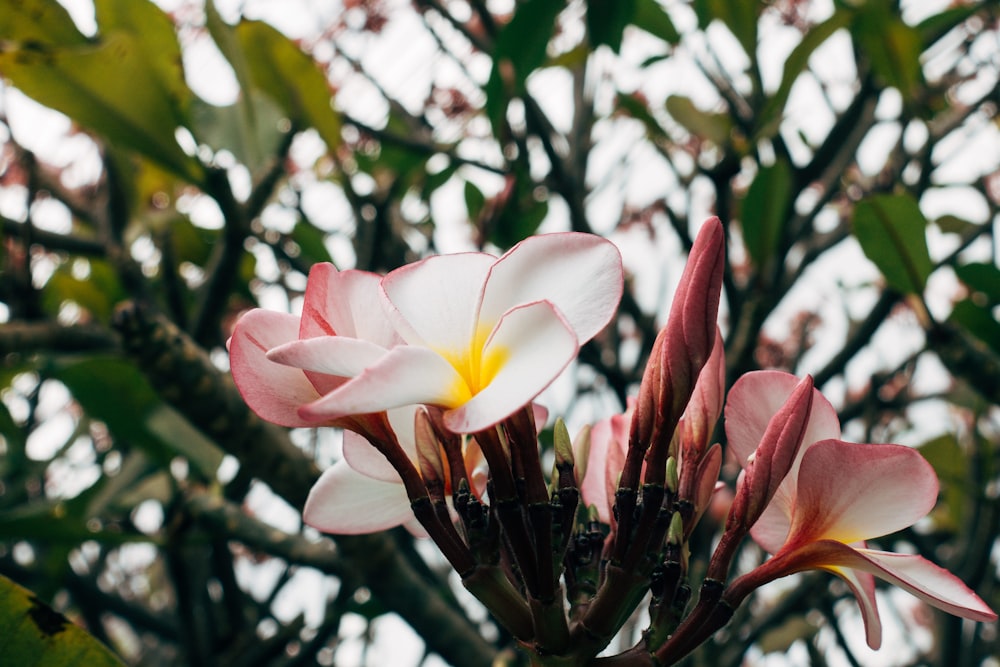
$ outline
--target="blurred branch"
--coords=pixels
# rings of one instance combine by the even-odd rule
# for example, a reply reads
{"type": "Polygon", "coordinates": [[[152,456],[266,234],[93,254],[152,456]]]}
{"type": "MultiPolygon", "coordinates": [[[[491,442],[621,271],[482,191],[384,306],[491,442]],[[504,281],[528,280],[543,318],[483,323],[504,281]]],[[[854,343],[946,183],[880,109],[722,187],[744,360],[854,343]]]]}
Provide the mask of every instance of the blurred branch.
{"type": "Polygon", "coordinates": [[[210,529],[257,551],[281,558],[291,563],[312,567],[345,580],[345,585],[359,585],[361,574],[354,564],[344,560],[331,539],[324,537],[318,540],[311,540],[303,536],[285,532],[250,516],[237,504],[204,491],[190,493],[184,501],[184,506],[191,516],[210,529]]]}
{"type": "Polygon", "coordinates": [[[120,349],[121,341],[117,333],[103,326],[91,324],[65,325],[51,321],[34,322],[12,321],[3,324],[0,328],[0,356],[17,353],[48,352],[66,353],[103,351],[120,349]]]}

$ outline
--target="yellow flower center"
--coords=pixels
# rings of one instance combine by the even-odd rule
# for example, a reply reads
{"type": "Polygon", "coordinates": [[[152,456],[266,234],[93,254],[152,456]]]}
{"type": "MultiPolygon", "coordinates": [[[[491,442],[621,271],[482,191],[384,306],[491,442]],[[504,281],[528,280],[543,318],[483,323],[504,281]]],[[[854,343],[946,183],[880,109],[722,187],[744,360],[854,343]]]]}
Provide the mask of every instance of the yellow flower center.
{"type": "Polygon", "coordinates": [[[468,348],[464,350],[437,350],[451,364],[460,377],[449,390],[450,407],[456,407],[467,402],[492,382],[509,357],[509,351],[502,346],[492,345],[489,351],[485,351],[485,345],[493,328],[480,326],[468,348]]]}

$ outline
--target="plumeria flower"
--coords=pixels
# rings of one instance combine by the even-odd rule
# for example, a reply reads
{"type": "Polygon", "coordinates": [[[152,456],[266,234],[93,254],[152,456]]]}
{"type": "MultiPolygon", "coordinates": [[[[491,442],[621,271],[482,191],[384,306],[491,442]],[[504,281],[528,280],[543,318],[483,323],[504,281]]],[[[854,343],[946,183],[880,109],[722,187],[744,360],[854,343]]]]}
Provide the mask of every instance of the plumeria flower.
{"type": "Polygon", "coordinates": [[[613,508],[615,501],[615,494],[627,451],[630,426],[636,404],[635,399],[629,398],[627,412],[597,421],[591,429],[588,438],[578,438],[574,443],[574,455],[579,464],[578,480],[581,496],[586,505],[595,507],[600,522],[613,526],[613,508]]]}
{"type": "MultiPolygon", "coordinates": [[[[233,373],[248,402],[262,417],[290,425],[323,425],[347,416],[378,413],[405,405],[426,404],[444,408],[444,424],[454,432],[469,433],[489,428],[532,401],[575,357],[581,345],[602,330],[614,315],[624,287],[620,252],[609,241],[589,234],[565,233],[528,238],[499,258],[482,252],[434,256],[391,272],[377,282],[377,290],[360,301],[358,293],[336,294],[330,286],[322,291],[331,297],[323,302],[306,300],[320,326],[292,336],[289,316],[262,315],[256,310],[243,317],[232,335],[233,373]],[[269,398],[277,398],[277,405],[260,405],[269,398]],[[263,356],[269,363],[249,368],[263,356]],[[280,332],[270,330],[278,322],[284,326],[280,332]],[[265,385],[280,383],[280,392],[265,385]]],[[[334,268],[324,264],[319,279],[329,280],[337,274],[334,268]]]]}
{"type": "MultiPolygon", "coordinates": [[[[996,614],[957,577],[919,556],[867,549],[865,541],[887,535],[912,525],[930,511],[937,501],[938,481],[933,469],[916,450],[901,445],[848,443],[840,440],[840,427],[835,409],[819,392],[814,390],[812,409],[803,442],[791,469],[750,533],[757,543],[774,556],[751,572],[733,581],[724,595],[731,605],[738,605],[753,589],[783,576],[810,569],[823,569],[845,580],[858,601],[865,625],[868,645],[875,650],[881,645],[881,625],[876,604],[874,576],[903,588],[932,606],[961,617],[990,622],[997,620],[996,614]]],[[[762,371],[745,374],[731,389],[726,408],[726,431],[732,451],[744,464],[753,453],[771,417],[799,385],[796,377],[778,371],[762,371]]]]}

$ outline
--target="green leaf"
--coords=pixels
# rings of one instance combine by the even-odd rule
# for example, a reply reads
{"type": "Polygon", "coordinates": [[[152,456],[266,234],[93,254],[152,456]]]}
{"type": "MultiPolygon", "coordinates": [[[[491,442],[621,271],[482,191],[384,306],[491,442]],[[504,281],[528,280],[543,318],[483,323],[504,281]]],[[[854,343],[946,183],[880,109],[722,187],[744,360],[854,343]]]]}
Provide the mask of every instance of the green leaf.
{"type": "Polygon", "coordinates": [[[873,71],[885,85],[898,89],[902,95],[904,102],[914,99],[921,81],[921,71],[920,56],[922,49],[920,33],[917,29],[904,23],[899,15],[891,12],[887,3],[879,2],[867,2],[856,11],[856,20],[852,28],[852,34],[868,56],[873,71]]]}
{"type": "Polygon", "coordinates": [[[205,477],[212,478],[224,456],[223,452],[179,413],[161,400],[141,372],[128,362],[118,358],[97,356],[77,361],[58,362],[53,369],[53,376],[63,382],[88,414],[106,424],[112,433],[142,448],[162,462],[168,462],[175,456],[183,456],[205,477]]]}
{"type": "Polygon", "coordinates": [[[976,4],[968,4],[951,7],[937,14],[932,15],[924,19],[915,28],[920,35],[924,50],[951,30],[969,18],[982,7],[976,4]]]}
{"type": "Polygon", "coordinates": [[[0,33],[6,41],[53,45],[84,45],[89,41],[77,28],[67,10],[55,0],[20,0],[16,2],[5,2],[4,11],[0,13],[0,33]]]}
{"type": "Polygon", "coordinates": [[[186,118],[182,115],[174,84],[164,84],[157,71],[148,64],[144,55],[146,46],[141,38],[123,31],[106,34],[97,44],[62,45],[22,43],[0,52],[0,72],[20,90],[40,103],[63,113],[116,146],[138,152],[178,176],[193,183],[200,183],[205,173],[201,164],[183,152],[174,137],[176,129],[186,124],[186,118]]]}
{"type": "Polygon", "coordinates": [[[523,94],[527,77],[545,61],[547,47],[554,31],[556,18],[565,6],[565,2],[553,0],[527,0],[518,4],[513,18],[501,30],[497,38],[493,55],[493,65],[490,77],[485,87],[486,96],[485,109],[495,131],[499,133],[509,99],[523,94]]]}
{"type": "Polygon", "coordinates": [[[781,238],[781,233],[786,223],[791,206],[792,182],[793,175],[789,163],[784,159],[778,159],[774,164],[760,168],[742,203],[741,218],[744,240],[751,257],[758,267],[764,267],[775,253],[781,238]]]}
{"type": "Polygon", "coordinates": [[[4,663],[21,667],[76,667],[82,665],[89,667],[125,667],[123,663],[108,649],[93,637],[37,598],[32,592],[16,584],[6,577],[0,576],[0,634],[0,653],[3,657],[4,663]]]}
{"type": "Polygon", "coordinates": [[[127,296],[120,285],[117,273],[107,262],[97,259],[86,260],[88,265],[87,276],[82,279],[75,277],[70,264],[61,264],[48,280],[42,291],[42,302],[45,309],[53,316],[57,314],[64,301],[72,301],[90,313],[97,319],[103,322],[110,322],[113,305],[127,296]]]}
{"type": "Polygon", "coordinates": [[[762,8],[764,4],[747,0],[695,0],[692,4],[697,16],[699,27],[705,28],[714,20],[719,20],[736,38],[751,61],[756,61],[758,10],[762,8]]]}
{"type": "Polygon", "coordinates": [[[960,326],[991,348],[995,353],[1000,354],[1000,322],[993,316],[992,309],[984,306],[970,299],[963,299],[955,304],[949,317],[949,321],[960,326]]]}
{"type": "Polygon", "coordinates": [[[934,221],[936,225],[940,228],[942,232],[963,235],[974,233],[980,226],[954,215],[948,215],[942,216],[934,221]]]}
{"type": "Polygon", "coordinates": [[[666,101],[666,108],[669,114],[691,134],[699,138],[707,139],[719,147],[723,147],[730,142],[733,124],[728,114],[707,112],[696,107],[690,98],[677,95],[670,95],[666,101]]]}
{"type": "Polygon", "coordinates": [[[908,195],[877,195],[861,201],[855,207],[853,223],[854,233],[867,257],[879,268],[891,288],[906,294],[921,294],[933,267],[927,246],[926,235],[927,222],[915,200],[908,195]]]}
{"type": "MultiPolygon", "coordinates": [[[[237,101],[239,120],[234,129],[241,135],[226,145],[254,174],[258,165],[265,161],[269,150],[266,141],[262,144],[260,131],[267,128],[268,118],[261,122],[258,118],[258,107],[262,99],[270,99],[263,95],[256,94],[250,69],[234,27],[225,22],[216,9],[214,0],[208,0],[205,4],[206,26],[219,49],[232,67],[242,93],[237,101]],[[238,146],[242,157],[233,149],[238,146]],[[257,136],[253,136],[256,128],[257,136]]],[[[278,109],[276,103],[271,102],[268,112],[278,109]]],[[[210,136],[204,140],[212,145],[210,136]]]]}
{"type": "Polygon", "coordinates": [[[624,29],[633,19],[636,7],[636,0],[588,0],[587,4],[586,19],[587,29],[592,49],[605,44],[617,53],[621,46],[624,29]]]}
{"type": "Polygon", "coordinates": [[[656,0],[635,0],[634,23],[637,27],[657,37],[671,45],[677,45],[680,41],[680,36],[669,15],[656,0]]]}
{"type": "Polygon", "coordinates": [[[242,94],[239,103],[227,106],[216,106],[199,99],[194,100],[190,113],[193,132],[199,141],[211,147],[214,151],[227,150],[254,175],[268,164],[268,158],[276,154],[284,136],[280,128],[281,120],[285,118],[285,112],[268,96],[255,90],[242,94]]]}
{"type": "Polygon", "coordinates": [[[986,305],[993,307],[1000,304],[1000,268],[991,263],[970,263],[955,267],[955,271],[958,277],[970,290],[982,294],[986,305]]]}
{"type": "MultiPolygon", "coordinates": [[[[339,114],[334,110],[331,89],[324,73],[310,56],[305,53],[290,39],[273,27],[263,22],[243,20],[234,28],[254,86],[265,93],[285,111],[293,122],[300,127],[314,127],[332,152],[341,144],[341,123],[339,114]]],[[[239,61],[231,52],[229,56],[239,61]]]]}
{"type": "Polygon", "coordinates": [[[311,224],[301,221],[296,224],[291,233],[291,237],[299,247],[303,258],[310,264],[333,261],[325,244],[326,234],[311,224]]]}
{"type": "Polygon", "coordinates": [[[466,181],[464,188],[464,197],[467,209],[467,216],[470,221],[476,221],[482,211],[486,201],[485,196],[480,189],[471,182],[466,181]]]}
{"type": "Polygon", "coordinates": [[[965,496],[973,490],[968,487],[966,477],[967,458],[955,436],[951,434],[944,434],[919,445],[918,450],[933,468],[941,484],[941,493],[943,502],[939,503],[932,515],[937,521],[952,529],[962,524],[965,496]]]}
{"type": "Polygon", "coordinates": [[[643,100],[640,99],[633,95],[627,95],[623,93],[618,93],[616,99],[616,105],[618,108],[642,123],[646,127],[647,136],[654,141],[669,141],[669,137],[666,132],[657,120],[650,112],[643,100]]]}
{"type": "Polygon", "coordinates": [[[758,117],[757,138],[766,138],[774,135],[780,126],[785,106],[794,83],[806,68],[809,60],[815,50],[839,30],[848,27],[852,17],[851,13],[839,7],[829,19],[814,26],[807,32],[785,60],[781,82],[777,90],[768,100],[758,117]]]}
{"type": "Polygon", "coordinates": [[[136,39],[137,49],[134,57],[140,60],[147,71],[151,72],[171,100],[175,112],[183,121],[180,125],[187,126],[186,115],[193,96],[184,79],[181,51],[173,22],[165,12],[150,0],[95,0],[94,4],[96,21],[101,34],[125,33],[136,39]]]}

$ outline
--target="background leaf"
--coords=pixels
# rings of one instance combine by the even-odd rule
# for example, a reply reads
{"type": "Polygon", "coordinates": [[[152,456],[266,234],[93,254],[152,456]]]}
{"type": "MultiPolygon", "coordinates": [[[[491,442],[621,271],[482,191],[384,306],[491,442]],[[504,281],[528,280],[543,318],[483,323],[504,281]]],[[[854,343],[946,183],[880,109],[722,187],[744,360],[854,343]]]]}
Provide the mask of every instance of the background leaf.
{"type": "Polygon", "coordinates": [[[879,269],[885,277],[890,287],[907,294],[921,294],[933,267],[927,246],[926,235],[927,221],[921,212],[916,201],[908,195],[875,195],[858,203],[854,211],[853,230],[866,255],[879,269]]]}
{"type": "Polygon", "coordinates": [[[40,600],[30,591],[0,575],[0,635],[0,652],[5,664],[20,667],[124,667],[117,657],[90,635],[40,600]]]}

